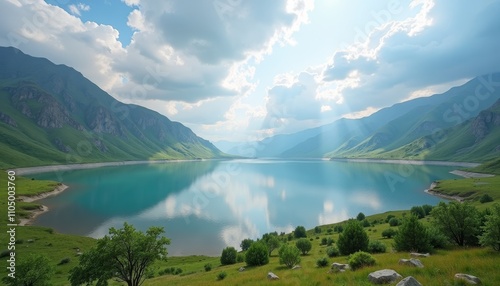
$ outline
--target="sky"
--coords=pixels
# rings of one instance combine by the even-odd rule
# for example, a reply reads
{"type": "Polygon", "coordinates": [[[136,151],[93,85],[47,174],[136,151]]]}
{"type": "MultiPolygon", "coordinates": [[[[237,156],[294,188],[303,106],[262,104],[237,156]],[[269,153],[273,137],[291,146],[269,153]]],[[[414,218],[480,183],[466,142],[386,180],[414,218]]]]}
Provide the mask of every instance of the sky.
{"type": "Polygon", "coordinates": [[[500,70],[500,1],[430,0],[411,1],[395,0],[384,1],[296,0],[82,0],[0,0],[0,46],[13,46],[32,56],[45,57],[57,64],[64,64],[74,68],[118,100],[147,107],[187,126],[200,136],[208,140],[253,141],[275,134],[290,133],[330,123],[342,117],[355,118],[367,116],[380,109],[402,101],[443,92],[476,76],[500,70]]]}

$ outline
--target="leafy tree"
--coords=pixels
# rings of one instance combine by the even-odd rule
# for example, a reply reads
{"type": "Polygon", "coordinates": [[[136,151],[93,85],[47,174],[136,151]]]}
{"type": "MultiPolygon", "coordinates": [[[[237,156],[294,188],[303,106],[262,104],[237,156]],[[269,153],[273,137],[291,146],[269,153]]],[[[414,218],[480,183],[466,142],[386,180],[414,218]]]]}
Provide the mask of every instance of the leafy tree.
{"type": "Polygon", "coordinates": [[[267,241],[266,243],[267,245],[269,257],[271,255],[272,251],[280,247],[281,242],[280,241],[277,236],[271,236],[267,241]]]}
{"type": "Polygon", "coordinates": [[[396,235],[397,231],[391,228],[389,228],[382,231],[382,237],[387,238],[391,238],[396,235]]]}
{"type": "Polygon", "coordinates": [[[321,233],[322,231],[321,227],[317,226],[314,228],[314,232],[317,234],[321,233]]]}
{"type": "Polygon", "coordinates": [[[356,218],[358,221],[362,221],[365,220],[365,215],[361,212],[359,213],[358,214],[356,218]]]}
{"type": "Polygon", "coordinates": [[[431,246],[435,249],[442,249],[446,248],[449,244],[449,242],[448,238],[444,235],[440,229],[433,225],[432,225],[427,229],[431,246]]]}
{"type": "Polygon", "coordinates": [[[500,204],[495,203],[491,214],[486,216],[486,221],[484,226],[482,227],[484,232],[482,236],[480,236],[480,241],[481,245],[486,246],[490,246],[496,251],[500,251],[500,204]]]}
{"type": "Polygon", "coordinates": [[[38,254],[31,254],[23,260],[20,260],[16,266],[15,278],[9,277],[7,276],[2,279],[6,285],[17,286],[23,286],[27,285],[38,286],[46,286],[51,285],[49,282],[54,269],[50,264],[50,260],[45,256],[38,254]]]}
{"type": "Polygon", "coordinates": [[[294,234],[295,238],[303,238],[307,237],[306,230],[304,226],[297,226],[295,230],[294,229],[294,234]]]}
{"type": "Polygon", "coordinates": [[[413,206],[410,211],[411,214],[415,216],[419,219],[424,218],[426,214],[424,209],[420,206],[413,206]]]}
{"type": "Polygon", "coordinates": [[[79,265],[71,270],[69,279],[72,285],[91,284],[97,280],[97,285],[107,285],[106,281],[114,277],[124,281],[130,286],[137,286],[142,284],[152,270],[151,267],[156,260],[162,259],[166,259],[167,254],[167,250],[166,246],[170,244],[170,240],[163,236],[164,229],[160,227],[150,227],[145,233],[138,231],[131,225],[125,223],[122,229],[109,228],[109,235],[107,235],[97,241],[97,246],[80,256],[80,261],[79,265]]]}
{"type": "Polygon", "coordinates": [[[233,247],[225,247],[227,248],[223,249],[221,256],[220,261],[222,265],[226,265],[235,264],[237,261],[237,252],[235,248],[233,247]]]}
{"type": "Polygon", "coordinates": [[[359,221],[355,220],[349,220],[346,224],[343,231],[339,236],[337,243],[339,249],[342,255],[348,255],[358,251],[367,251],[369,242],[369,239],[367,234],[361,225],[359,221]]]}
{"type": "Polygon", "coordinates": [[[312,248],[312,244],[308,239],[304,238],[300,238],[296,243],[296,247],[301,251],[303,255],[306,255],[312,248]]]}
{"type": "Polygon", "coordinates": [[[334,227],[334,231],[336,231],[338,233],[342,233],[343,231],[343,225],[337,225],[334,227]]]}
{"type": "Polygon", "coordinates": [[[240,244],[240,246],[242,250],[243,251],[249,250],[248,249],[254,241],[251,239],[244,239],[240,244]]]}
{"type": "Polygon", "coordinates": [[[365,227],[370,227],[371,226],[370,222],[366,219],[365,219],[360,222],[362,222],[362,226],[365,227]]]}
{"type": "Polygon", "coordinates": [[[389,219],[395,218],[395,215],[391,214],[387,215],[387,216],[385,220],[386,224],[387,223],[391,220],[389,219]]]}
{"type": "Polygon", "coordinates": [[[431,212],[433,208],[433,206],[427,204],[423,204],[425,205],[422,205],[422,209],[423,208],[425,212],[425,216],[430,215],[431,212]]]}
{"type": "Polygon", "coordinates": [[[398,233],[394,236],[394,246],[397,251],[411,251],[428,252],[432,250],[430,243],[428,232],[425,226],[420,222],[416,216],[411,215],[411,216],[405,218],[399,229],[398,233]]]}
{"type": "Polygon", "coordinates": [[[431,214],[433,218],[433,224],[437,227],[452,241],[460,246],[473,245],[477,245],[478,241],[477,237],[480,232],[480,226],[479,213],[475,207],[468,203],[451,202],[448,204],[442,202],[432,210],[431,214]]]}
{"type": "Polygon", "coordinates": [[[327,238],[325,237],[324,236],[321,240],[320,246],[321,245],[326,245],[327,243],[327,238]]]}
{"type": "Polygon", "coordinates": [[[291,268],[296,265],[300,263],[301,260],[300,255],[300,251],[297,247],[292,245],[285,244],[280,247],[279,252],[279,263],[285,265],[289,268],[291,268]]]}
{"type": "Polygon", "coordinates": [[[264,242],[260,241],[253,243],[247,251],[245,255],[245,261],[248,266],[257,266],[264,265],[269,263],[269,255],[267,247],[264,242]]]}
{"type": "Polygon", "coordinates": [[[389,220],[389,225],[392,226],[398,226],[400,224],[400,220],[398,218],[394,217],[389,220]]]}

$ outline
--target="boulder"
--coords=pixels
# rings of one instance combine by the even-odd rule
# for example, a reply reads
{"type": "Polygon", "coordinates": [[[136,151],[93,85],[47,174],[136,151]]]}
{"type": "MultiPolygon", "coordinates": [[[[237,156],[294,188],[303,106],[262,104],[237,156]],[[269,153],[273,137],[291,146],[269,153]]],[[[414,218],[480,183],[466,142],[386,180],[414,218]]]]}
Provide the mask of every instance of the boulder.
{"type": "Polygon", "coordinates": [[[350,268],[348,264],[343,264],[335,262],[333,264],[332,262],[331,269],[335,272],[344,272],[350,268]]]}
{"type": "Polygon", "coordinates": [[[279,277],[275,274],[272,272],[268,272],[267,277],[267,279],[272,280],[279,280],[279,277]]]}
{"type": "Polygon", "coordinates": [[[370,273],[368,276],[369,281],[375,284],[381,284],[392,283],[396,281],[397,280],[402,278],[402,276],[395,271],[391,269],[382,269],[384,270],[380,270],[370,273]]]}
{"type": "Polygon", "coordinates": [[[477,277],[469,274],[459,273],[455,274],[455,276],[456,279],[461,279],[465,281],[470,284],[475,285],[479,285],[481,284],[481,280],[477,277]]]}
{"type": "Polygon", "coordinates": [[[400,259],[399,262],[400,265],[405,265],[414,267],[423,268],[424,266],[421,261],[417,259],[412,258],[410,259],[400,259]]]}
{"type": "Polygon", "coordinates": [[[396,286],[422,286],[422,284],[417,281],[414,277],[410,276],[408,276],[399,282],[396,286]]]}
{"type": "Polygon", "coordinates": [[[238,271],[241,272],[245,271],[245,268],[244,267],[240,267],[238,271]]]}
{"type": "Polygon", "coordinates": [[[301,266],[300,265],[296,265],[292,267],[292,271],[293,270],[301,269],[301,266]]]}
{"type": "Polygon", "coordinates": [[[416,257],[429,257],[430,255],[430,253],[418,253],[414,252],[409,254],[411,255],[409,256],[416,257]]]}

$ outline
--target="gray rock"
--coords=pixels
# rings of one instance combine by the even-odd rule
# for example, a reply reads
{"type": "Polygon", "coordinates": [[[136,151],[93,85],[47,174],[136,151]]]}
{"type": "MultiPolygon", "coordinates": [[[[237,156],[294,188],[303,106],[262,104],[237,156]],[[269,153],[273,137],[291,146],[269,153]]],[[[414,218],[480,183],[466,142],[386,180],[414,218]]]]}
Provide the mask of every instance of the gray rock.
{"type": "Polygon", "coordinates": [[[293,266],[292,270],[294,270],[301,269],[301,266],[300,265],[296,265],[294,266],[293,266]]]}
{"type": "Polygon", "coordinates": [[[456,279],[461,279],[469,283],[470,284],[477,285],[481,284],[481,280],[477,277],[469,274],[459,273],[455,274],[455,276],[456,279]]]}
{"type": "Polygon", "coordinates": [[[410,253],[410,256],[415,257],[429,257],[430,255],[430,253],[418,253],[412,252],[414,253],[410,253]]]}
{"type": "Polygon", "coordinates": [[[77,251],[76,256],[80,256],[84,254],[82,252],[78,252],[77,251]]]}
{"type": "Polygon", "coordinates": [[[331,269],[334,271],[339,272],[337,271],[344,272],[349,269],[350,269],[349,265],[347,264],[343,264],[335,262],[333,264],[332,262],[331,269]]]}
{"type": "Polygon", "coordinates": [[[402,278],[402,276],[395,271],[391,269],[382,269],[384,270],[380,270],[370,273],[368,276],[369,281],[375,284],[383,284],[395,282],[397,280],[402,278]]]}
{"type": "Polygon", "coordinates": [[[267,279],[272,280],[279,280],[279,277],[275,274],[272,272],[268,272],[267,277],[267,279]]]}
{"type": "Polygon", "coordinates": [[[245,268],[244,267],[240,267],[238,271],[241,272],[245,271],[245,268]]]}
{"type": "Polygon", "coordinates": [[[405,265],[414,267],[423,268],[424,266],[421,261],[417,259],[412,258],[410,259],[400,259],[399,262],[400,265],[405,265]]]}
{"type": "Polygon", "coordinates": [[[399,282],[396,286],[422,286],[422,284],[417,281],[414,277],[410,276],[408,276],[399,282]]]}

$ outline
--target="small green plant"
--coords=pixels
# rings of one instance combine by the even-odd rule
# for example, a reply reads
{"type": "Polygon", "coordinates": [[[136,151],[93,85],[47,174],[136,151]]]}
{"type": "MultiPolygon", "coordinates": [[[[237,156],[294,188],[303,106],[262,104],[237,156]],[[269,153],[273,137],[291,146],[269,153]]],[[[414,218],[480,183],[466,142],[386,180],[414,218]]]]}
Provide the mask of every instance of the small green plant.
{"type": "Polygon", "coordinates": [[[326,257],[322,257],[324,258],[321,258],[316,261],[316,265],[319,267],[326,267],[328,264],[329,263],[327,258],[326,257]]]}
{"type": "Polygon", "coordinates": [[[483,203],[492,202],[494,199],[488,194],[484,194],[484,196],[483,194],[479,200],[481,204],[482,203],[483,205],[483,203]]]}
{"type": "Polygon", "coordinates": [[[391,228],[389,228],[382,231],[382,237],[387,238],[391,238],[396,235],[397,231],[391,228]]]}
{"type": "Polygon", "coordinates": [[[376,260],[368,253],[362,251],[358,251],[353,254],[349,257],[348,263],[351,269],[354,270],[367,266],[371,266],[375,264],[376,260]]]}
{"type": "Polygon", "coordinates": [[[371,253],[385,253],[386,251],[386,245],[381,242],[378,240],[373,240],[375,241],[370,241],[368,247],[368,252],[371,253]]]}
{"type": "Polygon", "coordinates": [[[209,263],[208,263],[204,265],[204,268],[206,272],[211,271],[212,267],[213,266],[209,263]]]}
{"type": "Polygon", "coordinates": [[[359,221],[355,220],[349,220],[345,225],[345,229],[339,236],[337,243],[337,245],[342,255],[348,255],[358,251],[367,251],[369,242],[369,239],[367,234],[359,221]]]}
{"type": "Polygon", "coordinates": [[[400,220],[394,217],[389,220],[389,225],[392,226],[398,226],[400,224],[400,220]]]}
{"type": "Polygon", "coordinates": [[[327,238],[325,237],[324,236],[321,240],[320,246],[321,245],[326,245],[327,243],[327,238]]]}
{"type": "Polygon", "coordinates": [[[225,272],[221,272],[217,274],[217,280],[222,281],[220,280],[224,280],[227,276],[227,273],[225,272]]]}
{"type": "Polygon", "coordinates": [[[237,256],[236,260],[239,264],[240,263],[245,261],[245,255],[242,253],[238,253],[237,256]]]}
{"type": "Polygon", "coordinates": [[[289,268],[291,268],[301,262],[300,254],[300,250],[297,247],[292,245],[285,244],[280,247],[279,252],[279,263],[285,265],[289,268]]]}
{"type": "Polygon", "coordinates": [[[67,257],[63,259],[58,263],[58,265],[62,265],[67,264],[70,262],[70,258],[67,257]]]}
{"type": "Polygon", "coordinates": [[[327,255],[330,257],[335,257],[340,255],[340,252],[336,246],[332,245],[333,246],[328,247],[326,250],[327,255]]]}
{"type": "Polygon", "coordinates": [[[333,238],[329,237],[327,240],[326,246],[327,245],[328,246],[332,246],[334,242],[335,242],[333,238]]]}
{"type": "Polygon", "coordinates": [[[390,219],[395,218],[395,215],[391,214],[390,214],[386,217],[385,222],[388,223],[389,223],[390,219]]]}

